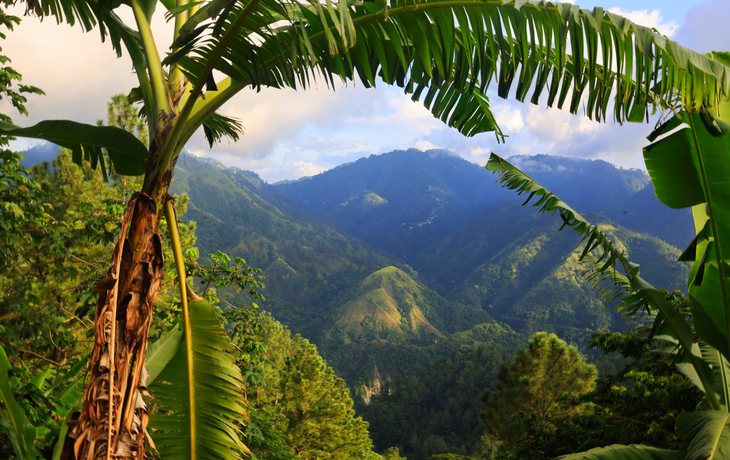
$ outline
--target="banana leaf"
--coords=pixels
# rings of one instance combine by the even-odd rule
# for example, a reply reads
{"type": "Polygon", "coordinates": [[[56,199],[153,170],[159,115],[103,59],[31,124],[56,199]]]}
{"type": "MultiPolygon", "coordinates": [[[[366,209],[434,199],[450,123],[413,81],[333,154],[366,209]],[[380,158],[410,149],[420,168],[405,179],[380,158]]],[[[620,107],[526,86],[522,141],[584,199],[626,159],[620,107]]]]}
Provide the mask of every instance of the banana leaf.
{"type": "Polygon", "coordinates": [[[105,179],[107,176],[106,167],[102,153],[102,147],[108,154],[114,169],[119,175],[135,176],[144,174],[146,161],[149,153],[146,146],[132,134],[122,129],[109,126],[94,126],[67,120],[47,120],[27,128],[22,128],[0,120],[0,134],[12,136],[40,139],[71,149],[73,162],[80,165],[84,160],[89,161],[93,169],[100,165],[105,179]]]}
{"type": "Polygon", "coordinates": [[[726,411],[700,411],[682,414],[677,418],[677,429],[680,434],[691,441],[687,450],[686,460],[725,460],[730,459],[730,414],[726,411]]]}
{"type": "Polygon", "coordinates": [[[14,449],[20,460],[35,460],[39,456],[33,444],[36,436],[36,429],[29,421],[23,408],[18,404],[13,395],[11,389],[8,376],[8,371],[11,366],[4,349],[0,345],[0,396],[5,410],[4,415],[1,420],[8,420],[9,429],[5,430],[12,444],[14,449]]]}
{"type": "MultiPolygon", "coordinates": [[[[202,300],[194,300],[189,303],[189,323],[191,340],[182,340],[175,354],[149,387],[156,406],[154,412],[149,418],[152,438],[161,457],[167,460],[187,459],[233,460],[250,451],[240,440],[239,421],[246,417],[243,379],[233,357],[234,349],[210,304],[202,300]],[[188,354],[192,355],[193,369],[188,368],[188,354]]],[[[165,347],[172,347],[172,341],[167,341],[165,347]]]]}
{"type": "Polygon", "coordinates": [[[728,345],[730,301],[728,279],[730,268],[724,259],[730,252],[730,159],[730,136],[719,134],[713,135],[705,126],[706,119],[700,114],[682,112],[655,130],[649,137],[653,142],[644,149],[645,162],[658,198],[670,208],[692,207],[698,234],[679,259],[692,262],[688,286],[696,332],[700,338],[720,351],[726,358],[730,358],[728,345]]]}
{"type": "Polygon", "coordinates": [[[560,460],[685,460],[685,453],[681,451],[663,449],[642,445],[611,445],[611,446],[595,448],[585,452],[567,455],[559,457],[560,460]]]}

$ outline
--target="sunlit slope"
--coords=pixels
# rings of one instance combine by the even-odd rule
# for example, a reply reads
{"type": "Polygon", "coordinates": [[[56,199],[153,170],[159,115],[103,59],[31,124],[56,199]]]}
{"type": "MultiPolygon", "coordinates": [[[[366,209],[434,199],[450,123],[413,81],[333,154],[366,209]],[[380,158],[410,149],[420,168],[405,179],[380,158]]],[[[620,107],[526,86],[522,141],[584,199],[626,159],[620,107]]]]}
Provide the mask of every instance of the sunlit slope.
{"type": "MultiPolygon", "coordinates": [[[[532,208],[524,208],[515,202],[498,204],[487,209],[471,222],[425,252],[413,265],[445,298],[463,303],[480,306],[498,321],[503,321],[520,331],[554,330],[568,337],[592,331],[621,328],[624,323],[603,306],[601,300],[592,288],[579,274],[585,267],[577,261],[580,254],[578,234],[569,230],[559,231],[560,219],[541,216],[532,208]]],[[[687,267],[677,261],[679,250],[648,234],[632,231],[615,225],[601,216],[595,215],[590,217],[600,223],[604,231],[613,237],[617,245],[626,249],[631,260],[641,264],[644,277],[657,286],[669,289],[683,289],[687,267]]]]}

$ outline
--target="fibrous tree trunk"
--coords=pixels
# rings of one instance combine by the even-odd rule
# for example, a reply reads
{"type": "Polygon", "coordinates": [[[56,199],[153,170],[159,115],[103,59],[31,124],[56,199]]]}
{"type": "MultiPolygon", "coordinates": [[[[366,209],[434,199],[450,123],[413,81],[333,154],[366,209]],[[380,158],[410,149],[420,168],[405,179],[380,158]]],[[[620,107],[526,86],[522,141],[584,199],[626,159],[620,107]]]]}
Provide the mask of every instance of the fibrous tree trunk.
{"type": "Polygon", "coordinates": [[[146,193],[136,193],[130,199],[124,218],[120,239],[114,250],[112,265],[107,275],[94,290],[100,294],[97,304],[95,326],[95,344],[89,367],[90,380],[83,397],[83,408],[77,420],[72,422],[61,459],[95,460],[102,459],[143,459],[145,452],[145,442],[148,413],[143,397],[146,388],[147,374],[144,360],[153,307],[161,285],[163,261],[161,238],[157,231],[159,225],[158,206],[146,193]]]}

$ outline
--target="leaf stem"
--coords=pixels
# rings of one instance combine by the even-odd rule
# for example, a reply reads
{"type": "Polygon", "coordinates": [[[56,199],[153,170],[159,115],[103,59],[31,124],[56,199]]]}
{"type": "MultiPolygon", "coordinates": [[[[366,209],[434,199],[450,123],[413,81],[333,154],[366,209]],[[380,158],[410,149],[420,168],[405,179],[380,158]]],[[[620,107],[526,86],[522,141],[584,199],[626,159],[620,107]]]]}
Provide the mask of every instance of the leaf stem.
{"type": "Polygon", "coordinates": [[[167,222],[171,245],[177,270],[183,314],[184,328],[187,358],[189,409],[190,413],[190,428],[191,460],[196,460],[196,450],[197,434],[195,429],[196,425],[196,414],[194,409],[195,401],[195,390],[193,369],[192,333],[189,308],[187,298],[185,269],[181,241],[177,224],[177,219],[173,204],[173,199],[168,195],[165,204],[165,215],[167,222]]]}
{"type": "Polygon", "coordinates": [[[154,119],[150,121],[151,126],[155,128],[151,134],[156,137],[161,133],[165,117],[160,116],[162,112],[170,116],[173,112],[170,102],[166,80],[157,48],[154,39],[149,22],[140,3],[140,0],[131,0],[131,4],[140,35],[147,64],[151,86],[152,94],[152,98],[154,102],[154,119]]]}

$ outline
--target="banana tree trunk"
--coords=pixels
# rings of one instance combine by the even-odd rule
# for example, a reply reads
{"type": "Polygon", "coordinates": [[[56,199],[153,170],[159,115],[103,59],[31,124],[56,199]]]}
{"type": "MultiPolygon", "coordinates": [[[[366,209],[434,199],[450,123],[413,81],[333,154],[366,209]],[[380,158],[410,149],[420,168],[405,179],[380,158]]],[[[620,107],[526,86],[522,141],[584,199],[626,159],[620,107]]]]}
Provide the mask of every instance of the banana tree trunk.
{"type": "Polygon", "coordinates": [[[61,460],[144,459],[147,434],[148,410],[143,398],[146,393],[147,372],[145,358],[153,308],[161,285],[163,261],[161,237],[158,233],[166,197],[172,176],[172,165],[161,165],[159,156],[151,155],[146,169],[144,190],[131,196],[124,217],[120,239],[114,250],[111,267],[107,275],[94,289],[99,295],[96,311],[94,349],[89,365],[90,380],[83,397],[83,408],[77,419],[71,423],[61,460]]]}

